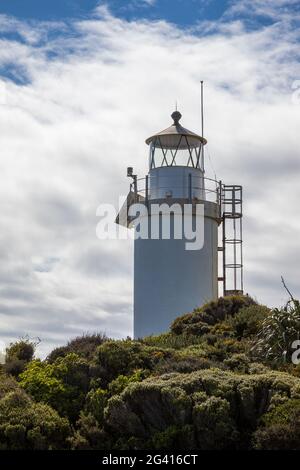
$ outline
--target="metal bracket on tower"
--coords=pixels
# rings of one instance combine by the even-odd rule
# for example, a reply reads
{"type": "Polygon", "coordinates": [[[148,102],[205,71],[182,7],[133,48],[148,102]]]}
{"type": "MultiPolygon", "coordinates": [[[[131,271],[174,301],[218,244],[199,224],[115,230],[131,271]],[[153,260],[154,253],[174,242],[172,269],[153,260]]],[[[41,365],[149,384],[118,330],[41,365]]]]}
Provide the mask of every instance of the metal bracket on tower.
{"type": "Polygon", "coordinates": [[[243,244],[242,237],[242,197],[243,195],[242,186],[238,185],[227,185],[221,184],[220,187],[221,198],[220,196],[221,209],[222,231],[222,246],[218,248],[218,252],[222,252],[222,276],[217,279],[223,283],[223,295],[243,294],[243,252],[242,248],[243,244]]]}

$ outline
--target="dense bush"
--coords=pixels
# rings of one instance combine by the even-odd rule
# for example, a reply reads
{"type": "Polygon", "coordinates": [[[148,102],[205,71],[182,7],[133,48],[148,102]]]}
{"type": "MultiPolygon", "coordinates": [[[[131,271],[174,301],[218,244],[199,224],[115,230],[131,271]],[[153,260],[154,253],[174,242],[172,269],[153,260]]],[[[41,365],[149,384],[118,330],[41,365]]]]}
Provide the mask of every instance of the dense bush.
{"type": "Polygon", "coordinates": [[[155,347],[159,348],[174,349],[181,349],[188,346],[197,344],[201,344],[202,340],[198,335],[185,334],[179,335],[173,334],[169,332],[156,336],[151,336],[144,338],[140,341],[144,344],[155,347]]]}
{"type": "Polygon", "coordinates": [[[210,328],[209,327],[219,322],[223,321],[228,317],[235,315],[241,308],[255,304],[255,301],[249,296],[236,295],[232,296],[222,297],[215,301],[211,301],[200,308],[194,310],[192,313],[186,314],[176,319],[171,326],[171,332],[177,335],[188,334],[197,335],[201,335],[208,332],[210,328]]]}
{"type": "Polygon", "coordinates": [[[261,328],[262,323],[267,317],[267,316],[271,311],[268,307],[260,305],[255,304],[247,307],[243,307],[238,313],[229,319],[229,323],[233,330],[235,335],[238,339],[250,337],[257,334],[261,328]]]}
{"type": "Polygon", "coordinates": [[[76,425],[76,429],[73,435],[68,440],[70,445],[73,450],[104,450],[110,449],[112,445],[109,437],[105,431],[101,428],[99,424],[95,418],[92,414],[88,414],[82,413],[76,425]]]}
{"type": "Polygon", "coordinates": [[[231,412],[230,403],[225,399],[215,396],[211,396],[204,401],[198,404],[196,403],[193,409],[193,420],[198,448],[201,450],[205,450],[234,448],[239,440],[239,433],[231,412]]]}
{"type": "Polygon", "coordinates": [[[25,337],[16,342],[10,344],[8,348],[6,348],[5,360],[5,364],[4,369],[7,373],[12,375],[16,377],[23,371],[28,363],[33,359],[36,346],[36,343],[25,337]]]}
{"type": "Polygon", "coordinates": [[[99,373],[105,384],[107,384],[120,375],[130,375],[137,369],[147,369],[152,370],[157,363],[164,359],[172,356],[172,351],[165,349],[148,346],[138,341],[124,340],[118,341],[107,341],[97,349],[96,358],[96,363],[100,366],[99,373]]]}
{"type": "Polygon", "coordinates": [[[108,391],[100,388],[98,388],[90,391],[87,395],[86,400],[85,411],[96,420],[98,424],[103,424],[104,410],[107,405],[108,400],[110,395],[109,395],[108,391]]]}
{"type": "Polygon", "coordinates": [[[206,358],[200,356],[192,355],[193,356],[185,355],[181,356],[177,355],[172,358],[160,362],[154,370],[156,374],[160,375],[172,372],[187,373],[216,366],[216,363],[206,358]]]}
{"type": "Polygon", "coordinates": [[[66,440],[70,433],[70,428],[67,420],[62,418],[52,409],[47,405],[33,402],[24,391],[18,389],[8,393],[0,399],[0,449],[60,449],[68,447],[66,440]]]}
{"type": "Polygon", "coordinates": [[[98,346],[99,346],[108,340],[105,334],[99,333],[97,334],[89,334],[80,336],[68,342],[66,346],[59,347],[54,349],[47,357],[47,361],[53,363],[58,357],[64,357],[70,353],[74,353],[86,359],[91,360],[93,357],[98,346]]]}
{"type": "Polygon", "coordinates": [[[271,411],[265,414],[261,420],[262,424],[254,434],[253,443],[255,449],[276,450],[300,450],[300,399],[290,399],[285,401],[272,409],[271,411]]]}
{"type": "Polygon", "coordinates": [[[12,391],[15,391],[19,389],[19,386],[17,382],[13,377],[6,374],[2,372],[0,372],[0,399],[2,398],[8,393],[12,391]]]}
{"type": "Polygon", "coordinates": [[[299,304],[293,298],[285,309],[269,309],[256,303],[249,296],[230,296],[210,303],[174,321],[170,332],[136,341],[128,340],[110,340],[103,335],[89,335],[77,338],[61,348],[56,348],[45,361],[34,359],[34,346],[26,339],[13,344],[7,349],[6,363],[0,370],[0,449],[96,449],[117,450],[140,449],[170,450],[235,449],[300,449],[300,367],[291,363],[292,341],[300,336],[300,323],[299,304]]]}
{"type": "Polygon", "coordinates": [[[251,372],[250,371],[250,359],[244,354],[234,354],[229,358],[224,360],[224,365],[229,369],[236,372],[247,373],[251,372]]]}
{"type": "Polygon", "coordinates": [[[120,375],[110,383],[109,382],[108,389],[111,395],[119,394],[131,383],[139,382],[143,380],[147,375],[148,374],[144,371],[140,370],[136,370],[132,375],[128,376],[122,375],[120,375]]]}
{"type": "Polygon", "coordinates": [[[73,353],[57,359],[53,364],[36,360],[32,361],[24,372],[20,376],[20,384],[36,401],[40,401],[50,405],[59,412],[62,416],[66,416],[72,420],[77,418],[83,406],[89,387],[89,365],[86,360],[73,353]]]}
{"type": "Polygon", "coordinates": [[[180,429],[184,426],[190,426],[193,436],[191,443],[200,449],[223,448],[249,448],[253,431],[257,426],[261,417],[269,408],[273,395],[284,398],[289,395],[299,398],[300,388],[300,380],[279,372],[268,372],[263,374],[251,375],[235,374],[231,372],[214,369],[209,369],[186,374],[174,374],[148,379],[140,383],[132,384],[125,389],[120,396],[115,396],[111,398],[105,411],[105,426],[115,438],[140,439],[140,448],[146,445],[154,434],[166,432],[170,427],[180,429]]]}
{"type": "MultiPolygon", "coordinates": [[[[195,439],[193,426],[186,425],[184,426],[171,426],[160,432],[154,433],[150,440],[146,442],[145,448],[161,450],[184,450],[188,448],[197,448],[195,439]]],[[[142,440],[132,439],[128,442],[134,442],[136,447],[142,446],[142,440]]],[[[126,440],[124,443],[126,448],[126,440]]]]}

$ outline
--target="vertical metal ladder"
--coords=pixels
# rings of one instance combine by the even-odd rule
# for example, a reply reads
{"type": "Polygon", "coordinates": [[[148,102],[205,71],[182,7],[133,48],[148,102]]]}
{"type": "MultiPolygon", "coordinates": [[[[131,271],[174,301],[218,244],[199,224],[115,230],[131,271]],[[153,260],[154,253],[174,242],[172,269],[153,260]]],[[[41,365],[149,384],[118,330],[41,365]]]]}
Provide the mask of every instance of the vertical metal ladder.
{"type": "Polygon", "coordinates": [[[220,182],[220,202],[222,226],[222,246],[218,247],[218,251],[222,253],[222,274],[217,280],[223,283],[223,295],[243,294],[243,252],[242,229],[242,217],[243,195],[242,186],[238,185],[225,185],[220,182]]]}

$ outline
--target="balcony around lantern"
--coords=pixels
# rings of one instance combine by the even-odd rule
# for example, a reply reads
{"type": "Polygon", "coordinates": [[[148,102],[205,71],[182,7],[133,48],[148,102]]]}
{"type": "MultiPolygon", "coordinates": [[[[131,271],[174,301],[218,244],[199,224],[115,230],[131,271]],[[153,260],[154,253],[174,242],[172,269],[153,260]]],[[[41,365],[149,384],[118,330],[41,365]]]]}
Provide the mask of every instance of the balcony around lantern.
{"type": "MultiPolygon", "coordinates": [[[[182,178],[182,174],[178,175],[174,175],[171,180],[169,174],[166,178],[162,175],[158,179],[156,176],[152,176],[151,173],[144,178],[138,178],[136,184],[137,196],[139,201],[151,201],[159,199],[164,199],[172,202],[172,200],[185,199],[188,201],[195,202],[207,201],[216,204],[220,206],[221,200],[221,187],[222,183],[214,179],[202,176],[202,180],[200,182],[197,174],[196,178],[191,172],[191,168],[187,168],[187,173],[182,178]]],[[[134,185],[133,182],[130,186],[130,192],[134,193],[134,185]]]]}

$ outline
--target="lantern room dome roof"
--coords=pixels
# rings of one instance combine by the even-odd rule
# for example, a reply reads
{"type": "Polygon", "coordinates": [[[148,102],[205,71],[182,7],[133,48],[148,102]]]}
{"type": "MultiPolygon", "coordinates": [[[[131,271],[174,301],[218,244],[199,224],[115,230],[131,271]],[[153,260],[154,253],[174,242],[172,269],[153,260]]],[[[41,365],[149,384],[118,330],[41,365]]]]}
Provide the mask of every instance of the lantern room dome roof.
{"type": "Polygon", "coordinates": [[[171,126],[162,131],[157,133],[146,139],[146,144],[152,143],[156,147],[161,147],[167,149],[174,149],[178,148],[183,149],[190,147],[199,147],[202,143],[204,146],[207,142],[207,140],[199,135],[190,131],[182,126],[179,122],[182,116],[180,112],[176,110],[173,112],[171,116],[174,122],[171,126]]]}

